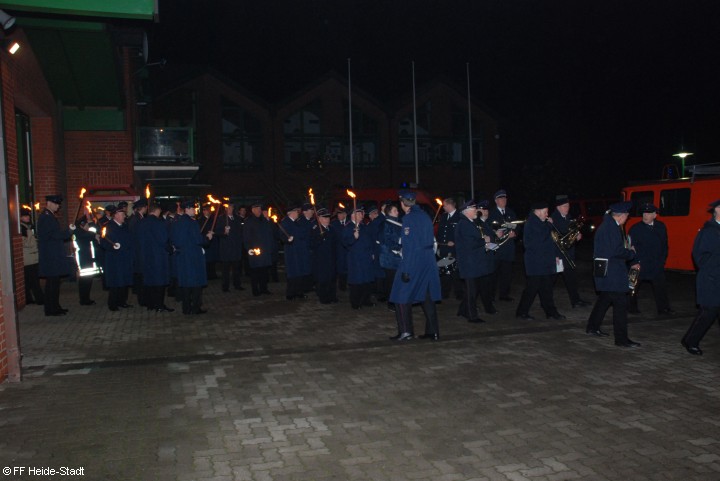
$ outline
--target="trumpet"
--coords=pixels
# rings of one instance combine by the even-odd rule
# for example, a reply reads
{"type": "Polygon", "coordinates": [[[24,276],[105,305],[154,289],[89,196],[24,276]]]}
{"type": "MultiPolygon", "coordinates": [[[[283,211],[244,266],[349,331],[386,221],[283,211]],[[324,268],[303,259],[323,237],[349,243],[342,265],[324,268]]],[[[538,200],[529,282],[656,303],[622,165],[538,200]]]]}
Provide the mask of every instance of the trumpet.
{"type": "Polygon", "coordinates": [[[526,220],[517,220],[515,221],[506,222],[492,221],[491,223],[492,227],[496,230],[505,229],[506,231],[502,236],[498,236],[497,249],[511,239],[510,233],[516,229],[518,225],[522,224],[526,222],[526,220]]]}
{"type": "Polygon", "coordinates": [[[572,269],[576,269],[576,264],[570,257],[568,253],[568,249],[562,241],[563,238],[555,226],[553,225],[554,230],[550,232],[552,240],[567,262],[567,265],[572,269]]]}

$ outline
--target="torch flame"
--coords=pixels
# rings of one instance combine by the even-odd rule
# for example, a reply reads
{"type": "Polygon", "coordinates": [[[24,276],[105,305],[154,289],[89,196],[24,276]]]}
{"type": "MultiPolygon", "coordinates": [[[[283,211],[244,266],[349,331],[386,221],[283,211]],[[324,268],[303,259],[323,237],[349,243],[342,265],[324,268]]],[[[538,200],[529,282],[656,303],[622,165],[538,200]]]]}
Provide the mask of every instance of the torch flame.
{"type": "Polygon", "coordinates": [[[345,207],[342,203],[338,203],[338,205],[341,209],[345,209],[345,207]]]}
{"type": "Polygon", "coordinates": [[[274,223],[277,223],[277,215],[272,215],[271,217],[274,223]]]}
{"type": "Polygon", "coordinates": [[[229,197],[223,197],[223,200],[228,201],[230,200],[229,197]]]}
{"type": "Polygon", "coordinates": [[[261,249],[259,248],[254,248],[253,251],[256,256],[260,255],[261,253],[261,249]]]}
{"type": "Polygon", "coordinates": [[[209,201],[215,204],[219,204],[223,203],[221,201],[216,199],[210,194],[208,194],[207,199],[208,197],[209,201]]]}
{"type": "Polygon", "coordinates": [[[215,211],[215,209],[214,205],[211,205],[210,207],[210,211],[213,212],[215,211]]]}
{"type": "Polygon", "coordinates": [[[273,217],[272,212],[272,208],[270,205],[268,208],[268,217],[272,218],[273,217]]]}
{"type": "Polygon", "coordinates": [[[28,205],[24,204],[23,203],[22,208],[30,210],[32,210],[32,208],[28,205]]]}
{"type": "Polygon", "coordinates": [[[150,184],[147,184],[145,189],[145,193],[146,199],[150,199],[151,192],[150,191],[150,184]]]}
{"type": "Polygon", "coordinates": [[[313,205],[315,205],[315,201],[313,191],[312,187],[311,189],[310,187],[308,192],[310,197],[310,203],[313,205]]]}
{"type": "Polygon", "coordinates": [[[443,203],[441,199],[437,198],[435,198],[435,202],[440,206],[442,206],[443,203]]]}
{"type": "Polygon", "coordinates": [[[80,192],[79,198],[82,199],[83,199],[84,195],[87,191],[85,187],[82,187],[81,191],[80,192]]]}
{"type": "Polygon", "coordinates": [[[93,212],[92,211],[92,205],[90,201],[86,201],[86,207],[89,213],[93,212]]]}
{"type": "Polygon", "coordinates": [[[36,211],[40,209],[40,204],[39,202],[34,205],[35,207],[35,209],[36,211]]]}
{"type": "Polygon", "coordinates": [[[349,197],[354,198],[352,199],[356,198],[356,194],[350,190],[348,188],[346,191],[349,197]]]}
{"type": "Polygon", "coordinates": [[[101,233],[101,237],[104,238],[105,238],[106,234],[107,227],[103,227],[101,233]]]}

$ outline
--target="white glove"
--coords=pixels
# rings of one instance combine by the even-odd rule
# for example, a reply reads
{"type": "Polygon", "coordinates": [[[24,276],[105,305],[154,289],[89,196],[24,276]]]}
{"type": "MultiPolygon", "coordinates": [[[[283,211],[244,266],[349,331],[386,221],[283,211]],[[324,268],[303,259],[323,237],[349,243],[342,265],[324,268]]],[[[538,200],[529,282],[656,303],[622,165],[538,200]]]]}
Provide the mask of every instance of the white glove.
{"type": "Polygon", "coordinates": [[[255,255],[254,249],[249,249],[248,251],[248,255],[253,256],[255,255]]]}
{"type": "Polygon", "coordinates": [[[69,227],[70,230],[73,231],[76,229],[76,225],[74,224],[70,224],[69,227]]]}
{"type": "Polygon", "coordinates": [[[115,243],[114,242],[113,247],[115,250],[119,250],[121,248],[121,244],[119,243],[115,243]]]}

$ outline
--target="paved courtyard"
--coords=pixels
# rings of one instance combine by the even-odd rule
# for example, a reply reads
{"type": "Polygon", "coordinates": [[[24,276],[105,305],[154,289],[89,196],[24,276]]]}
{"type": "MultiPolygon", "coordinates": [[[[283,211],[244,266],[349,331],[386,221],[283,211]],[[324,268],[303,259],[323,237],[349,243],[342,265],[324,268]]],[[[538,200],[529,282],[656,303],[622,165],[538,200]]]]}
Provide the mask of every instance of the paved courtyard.
{"type": "MultiPolygon", "coordinates": [[[[71,310],[67,317],[45,318],[40,306],[29,306],[20,313],[24,382],[0,385],[0,466],[17,469],[1,481],[78,479],[103,481],[198,480],[235,481],[322,480],[619,480],[720,480],[720,336],[715,325],[702,345],[705,356],[691,357],[678,343],[695,312],[691,275],[669,274],[674,315],[657,319],[647,286],[640,294],[641,315],[631,317],[630,334],[643,348],[628,351],[614,346],[611,338],[598,339],[583,334],[589,308],[571,309],[560,281],[554,296],[567,321],[545,321],[535,301],[533,322],[515,320],[515,303],[498,303],[499,313],[476,326],[454,316],[458,301],[444,301],[439,307],[442,340],[438,343],[416,340],[397,346],[386,339],[395,333],[394,316],[381,305],[353,312],[343,294],[339,305],[321,305],[313,298],[293,303],[284,300],[284,285],[271,284],[272,296],[253,298],[247,291],[222,293],[216,280],[205,290],[206,315],[156,314],[137,307],[110,313],[97,283],[92,289],[97,306],[78,306],[75,284],[62,284],[63,305],[71,310]],[[28,468],[83,468],[84,476],[28,475],[28,468]]],[[[595,300],[587,274],[582,281],[583,298],[595,300]]],[[[416,335],[423,332],[422,312],[416,308],[416,335]]],[[[519,299],[520,281],[512,294],[519,299]]],[[[611,331],[610,314],[604,326],[611,331]]]]}

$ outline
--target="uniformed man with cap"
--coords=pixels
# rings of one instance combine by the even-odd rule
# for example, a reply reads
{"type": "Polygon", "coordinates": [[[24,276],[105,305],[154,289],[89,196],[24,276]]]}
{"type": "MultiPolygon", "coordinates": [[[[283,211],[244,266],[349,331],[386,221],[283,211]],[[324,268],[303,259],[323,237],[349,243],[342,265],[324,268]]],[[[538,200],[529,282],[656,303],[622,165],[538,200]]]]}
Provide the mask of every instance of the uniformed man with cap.
{"type": "Polygon", "coordinates": [[[296,204],[291,204],[287,207],[286,216],[280,224],[287,234],[293,241],[286,244],[284,251],[285,257],[286,279],[286,300],[306,299],[305,290],[307,283],[307,275],[312,273],[312,269],[310,249],[310,235],[312,227],[306,219],[304,215],[300,215],[301,208],[296,204]]]}
{"type": "Polygon", "coordinates": [[[496,263],[495,283],[499,298],[499,300],[510,302],[514,300],[510,295],[510,290],[512,282],[512,273],[516,250],[515,241],[517,234],[514,229],[510,226],[512,221],[518,220],[517,216],[513,209],[507,207],[507,194],[505,190],[501,189],[494,194],[495,207],[490,210],[489,218],[491,222],[496,227],[495,232],[500,240],[507,239],[496,251],[495,259],[496,263]]]}
{"type": "Polygon", "coordinates": [[[133,239],[133,285],[132,290],[135,295],[137,295],[138,305],[145,307],[146,305],[145,294],[143,286],[143,272],[144,270],[142,262],[142,246],[139,240],[138,226],[146,216],[148,207],[146,198],[139,198],[133,205],[132,209],[133,213],[127,220],[128,229],[133,239]]]}
{"type": "Polygon", "coordinates": [[[649,282],[652,286],[658,315],[675,312],[670,307],[665,278],[665,264],[668,254],[668,236],[665,224],[657,218],[657,207],[649,203],[641,205],[642,220],[631,227],[628,233],[636,250],[637,258],[643,267],[639,274],[639,281],[634,295],[630,297],[628,312],[639,313],[637,302],[638,290],[642,282],[649,282]]]}
{"type": "Polygon", "coordinates": [[[169,241],[168,229],[164,221],[161,217],[163,209],[158,204],[154,204],[149,207],[148,214],[139,226],[139,241],[142,248],[142,261],[144,268],[143,279],[147,309],[157,312],[172,312],[175,310],[165,305],[165,290],[170,281],[170,254],[172,250],[169,241]]]}
{"type": "Polygon", "coordinates": [[[313,270],[317,295],[321,304],[329,304],[338,302],[336,290],[336,250],[337,242],[335,238],[335,232],[330,227],[330,212],[325,208],[322,207],[317,210],[319,224],[313,226],[311,241],[311,245],[313,252],[313,259],[314,263],[313,270]]]}
{"type": "Polygon", "coordinates": [[[87,216],[83,216],[76,221],[77,228],[74,233],[75,241],[77,248],[77,259],[80,269],[80,274],[78,277],[78,283],[79,301],[81,305],[94,305],[96,302],[90,298],[94,273],[93,271],[97,266],[96,256],[97,252],[101,250],[97,240],[100,233],[95,222],[88,222],[87,216]]]}
{"type": "Polygon", "coordinates": [[[183,314],[190,315],[203,314],[207,312],[202,306],[202,290],[207,284],[207,272],[205,268],[205,260],[204,249],[213,238],[214,232],[210,229],[205,235],[201,234],[200,225],[195,221],[196,205],[194,201],[184,201],[180,206],[183,212],[173,225],[170,235],[170,240],[174,247],[177,260],[178,287],[181,292],[183,314]]]}
{"type": "Polygon", "coordinates": [[[464,317],[471,323],[480,323],[485,321],[478,316],[476,301],[480,284],[484,281],[487,285],[491,282],[494,260],[486,247],[490,244],[491,238],[480,231],[475,222],[477,217],[477,203],[472,199],[464,203],[459,209],[460,217],[456,224],[455,231],[453,235],[458,274],[465,282],[464,295],[456,315],[464,317]]]}
{"type": "Polygon", "coordinates": [[[442,300],[439,274],[434,253],[434,236],[432,220],[416,203],[416,193],[411,191],[401,191],[399,195],[401,207],[405,213],[402,222],[402,258],[395,277],[389,301],[394,302],[398,333],[390,340],[405,341],[414,338],[414,329],[412,317],[412,305],[420,302],[426,319],[424,334],[419,338],[439,341],[439,329],[435,302],[442,300]]]}
{"type": "MultiPolygon", "coordinates": [[[[437,235],[437,256],[439,259],[450,258],[456,258],[456,251],[454,235],[456,226],[462,217],[461,213],[457,208],[456,200],[452,198],[445,198],[442,202],[443,213],[439,216],[437,235]]],[[[459,277],[457,269],[452,269],[450,275],[441,275],[441,289],[443,299],[447,299],[452,288],[456,298],[460,300],[465,298],[463,292],[464,290],[463,283],[459,277]]]]}
{"type": "Polygon", "coordinates": [[[484,276],[479,279],[479,293],[486,314],[496,314],[497,310],[494,304],[495,272],[497,265],[495,258],[498,240],[489,217],[490,207],[490,202],[487,200],[479,200],[477,204],[478,215],[476,221],[477,226],[482,236],[490,239],[490,243],[486,244],[489,248],[487,255],[492,259],[490,276],[484,276]]]}
{"type": "Polygon", "coordinates": [[[121,308],[129,308],[133,306],[128,303],[128,289],[133,283],[133,268],[134,248],[133,239],[125,222],[126,218],[126,211],[112,207],[110,211],[113,219],[104,227],[105,233],[101,237],[100,246],[105,250],[104,267],[105,282],[108,289],[108,308],[112,311],[117,311],[121,308]]]}
{"type": "MultiPolygon", "coordinates": [[[[215,235],[209,242],[205,250],[205,258],[207,279],[218,279],[216,265],[219,260],[219,236],[215,235]]],[[[208,203],[202,205],[201,210],[201,215],[197,216],[196,220],[201,229],[201,233],[205,238],[208,232],[212,229],[213,219],[216,213],[210,210],[216,207],[221,210],[221,205],[214,206],[208,203]]],[[[219,211],[216,215],[220,215],[219,211]]]]}
{"type": "Polygon", "coordinates": [[[336,219],[331,222],[331,227],[336,233],[337,244],[336,249],[337,256],[336,261],[337,276],[338,282],[338,287],[341,291],[345,291],[347,288],[347,249],[342,242],[343,234],[345,227],[349,222],[347,209],[338,206],[336,210],[336,219]]]}
{"type": "MultiPolygon", "coordinates": [[[[245,221],[243,232],[243,238],[244,248],[248,255],[252,293],[253,296],[270,295],[268,288],[268,269],[272,264],[272,252],[277,241],[271,221],[262,215],[262,202],[255,202],[251,207],[251,213],[245,221]]],[[[284,239],[288,242],[292,242],[292,237],[284,239]]]]}
{"type": "MultiPolygon", "coordinates": [[[[565,250],[567,258],[558,250],[558,257],[562,263],[563,269],[561,274],[573,308],[580,307],[591,306],[590,302],[581,299],[578,289],[578,283],[576,267],[574,268],[570,265],[568,258],[575,263],[576,249],[574,243],[573,246],[565,250]]],[[[555,209],[551,215],[552,225],[560,236],[566,235],[570,231],[571,226],[576,220],[571,218],[570,213],[570,202],[567,195],[557,195],[555,203],[555,209]]],[[[576,240],[579,241],[582,239],[582,234],[578,233],[576,240]]]]}
{"type": "Polygon", "coordinates": [[[24,278],[25,284],[25,297],[27,305],[34,303],[40,305],[44,305],[44,294],[40,284],[38,270],[38,244],[35,227],[32,223],[32,210],[26,207],[22,207],[21,211],[20,220],[23,251],[24,278]]]}
{"type": "MultiPolygon", "coordinates": [[[[271,211],[270,210],[271,206],[267,204],[262,204],[262,217],[269,223],[272,228],[274,240],[276,241],[272,243],[271,258],[272,262],[268,269],[269,282],[279,282],[278,264],[279,260],[280,246],[285,238],[276,222],[270,215],[271,211]]],[[[247,259],[248,253],[246,249],[243,249],[243,262],[247,264],[244,268],[248,275],[250,274],[250,270],[249,263],[247,259]]],[[[244,223],[246,219],[243,219],[243,225],[244,223]]],[[[273,214],[275,218],[277,217],[273,214]]]]}
{"type": "Polygon", "coordinates": [[[347,249],[348,276],[349,296],[351,307],[356,310],[363,306],[373,307],[371,299],[372,289],[375,277],[374,273],[373,258],[375,239],[369,235],[367,224],[364,223],[364,207],[359,205],[354,210],[351,217],[351,222],[347,224],[343,232],[343,244],[347,249]]]}
{"type": "Polygon", "coordinates": [[[229,292],[230,284],[230,277],[232,271],[232,285],[235,290],[244,290],[241,280],[242,278],[243,227],[241,221],[235,212],[235,205],[232,203],[228,203],[223,214],[219,216],[218,220],[215,227],[215,235],[218,239],[218,257],[221,265],[222,287],[222,292],[229,292]]]}
{"type": "Polygon", "coordinates": [[[552,318],[556,320],[564,320],[565,316],[561,315],[554,304],[552,283],[554,275],[557,271],[558,260],[556,248],[551,236],[552,227],[548,220],[548,204],[544,202],[534,202],[531,206],[531,212],[525,225],[523,240],[525,249],[524,260],[526,275],[526,286],[523,292],[516,311],[516,317],[525,320],[531,320],[535,318],[528,313],[536,296],[539,295],[541,304],[547,318],[552,318]]]}
{"type": "Polygon", "coordinates": [[[375,239],[373,250],[373,267],[375,280],[372,289],[379,302],[387,302],[387,298],[384,289],[385,271],[380,264],[380,248],[382,240],[382,236],[385,217],[376,204],[373,202],[365,206],[368,212],[368,234],[375,239]]]}
{"type": "Polygon", "coordinates": [[[44,303],[44,311],[46,316],[56,316],[65,315],[68,311],[59,305],[59,293],[61,277],[70,275],[74,269],[74,263],[66,254],[65,242],[69,242],[76,225],[70,225],[68,229],[61,228],[56,215],[61,207],[63,200],[61,195],[47,195],[46,200],[46,206],[39,216],[37,222],[38,249],[39,259],[39,276],[46,278],[44,303]]]}
{"type": "Polygon", "coordinates": [[[623,229],[633,202],[620,202],[611,205],[609,210],[604,217],[594,236],[594,276],[595,286],[599,294],[587,323],[586,334],[602,337],[610,335],[600,329],[604,317],[609,307],[613,306],[613,325],[615,344],[620,347],[632,348],[641,346],[628,337],[627,320],[627,309],[629,286],[628,269],[640,269],[640,265],[637,260],[635,250],[628,241],[623,229]]]}
{"type": "Polygon", "coordinates": [[[709,211],[712,215],[711,219],[705,223],[698,233],[695,239],[692,252],[693,259],[697,267],[696,285],[698,312],[696,317],[681,341],[682,344],[691,355],[703,355],[699,345],[703,338],[720,314],[720,254],[720,198],[709,205],[709,211]]]}
{"type": "Polygon", "coordinates": [[[294,242],[294,248],[305,253],[300,264],[297,265],[303,273],[301,282],[304,293],[312,291],[314,287],[314,280],[312,270],[313,266],[312,251],[310,248],[310,240],[313,226],[317,224],[314,213],[315,209],[311,203],[303,203],[301,209],[301,213],[296,224],[298,231],[295,235],[295,240],[301,242],[294,242]],[[303,238],[307,240],[302,242],[303,238]]]}

